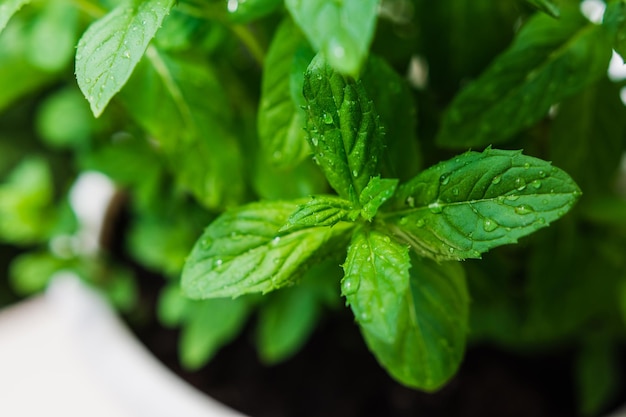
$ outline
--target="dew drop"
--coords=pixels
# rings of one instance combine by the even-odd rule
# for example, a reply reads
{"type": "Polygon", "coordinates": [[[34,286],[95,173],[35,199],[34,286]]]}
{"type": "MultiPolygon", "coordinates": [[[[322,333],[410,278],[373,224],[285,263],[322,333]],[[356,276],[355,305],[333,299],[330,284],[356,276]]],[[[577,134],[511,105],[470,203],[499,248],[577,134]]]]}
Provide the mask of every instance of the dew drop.
{"type": "Polygon", "coordinates": [[[545,218],[541,217],[539,217],[536,221],[537,224],[542,225],[546,224],[546,222],[545,218]]]}
{"type": "Polygon", "coordinates": [[[448,250],[450,254],[454,253],[455,251],[456,250],[452,247],[448,247],[450,248],[448,250]]]}
{"type": "Polygon", "coordinates": [[[358,177],[358,172],[357,170],[353,170],[352,173],[353,177],[356,177],[354,178],[358,177]]]}
{"type": "Polygon", "coordinates": [[[483,227],[485,231],[490,232],[491,232],[497,229],[498,228],[498,224],[494,221],[490,219],[484,219],[483,222],[483,227]]]}
{"type": "Polygon", "coordinates": [[[459,194],[459,189],[455,187],[455,188],[452,189],[452,193],[454,196],[458,196],[459,194]]]}
{"type": "Polygon", "coordinates": [[[446,185],[448,184],[450,180],[450,176],[446,174],[442,174],[444,175],[441,175],[439,180],[442,185],[446,185]]]}
{"type": "Polygon", "coordinates": [[[523,169],[529,169],[530,167],[530,163],[526,162],[528,163],[524,163],[523,167],[525,168],[523,169]]]}
{"type": "Polygon", "coordinates": [[[222,266],[223,262],[223,260],[221,259],[217,259],[214,264],[215,264],[215,267],[218,268],[222,266]]]}
{"type": "Polygon", "coordinates": [[[207,237],[201,240],[201,248],[205,250],[211,247],[213,241],[211,238],[207,237]]]}
{"type": "Polygon", "coordinates": [[[515,209],[514,209],[517,214],[524,215],[529,214],[534,212],[534,209],[531,207],[527,205],[522,204],[522,205],[515,207],[515,209]]]}
{"type": "Polygon", "coordinates": [[[342,280],[341,285],[343,295],[346,296],[350,295],[355,294],[358,290],[360,283],[358,276],[348,276],[342,280]]]}
{"type": "Polygon", "coordinates": [[[318,141],[318,137],[316,136],[311,136],[311,141],[314,147],[317,147],[319,142],[318,141]]]}
{"type": "Polygon", "coordinates": [[[271,243],[273,246],[277,245],[280,241],[281,238],[278,236],[277,236],[272,239],[271,243]]]}
{"type": "Polygon", "coordinates": [[[324,123],[329,125],[333,123],[333,116],[328,113],[324,112],[322,118],[324,123]]]}
{"type": "Polygon", "coordinates": [[[525,189],[526,187],[526,183],[524,179],[520,177],[515,180],[515,188],[519,191],[521,191],[525,189]]]}
{"type": "Polygon", "coordinates": [[[506,199],[510,201],[515,201],[519,199],[519,195],[513,194],[509,195],[508,196],[507,194],[506,199]]]}
{"type": "Polygon", "coordinates": [[[92,79],[90,78],[86,78],[85,81],[88,85],[89,84],[92,82],[92,79]]]}
{"type": "Polygon", "coordinates": [[[415,202],[413,197],[411,196],[410,196],[406,198],[405,202],[409,207],[413,207],[415,206],[415,202]]]}
{"type": "Polygon", "coordinates": [[[365,310],[361,312],[359,316],[361,322],[370,322],[372,318],[371,313],[369,310],[365,310]]]}
{"type": "Polygon", "coordinates": [[[416,226],[421,228],[422,227],[425,225],[425,220],[421,218],[417,220],[416,225],[416,226]]]}
{"type": "Polygon", "coordinates": [[[540,188],[542,184],[540,180],[534,180],[533,182],[532,180],[531,186],[536,189],[538,189],[540,188]]]}
{"type": "Polygon", "coordinates": [[[502,178],[500,177],[502,176],[499,175],[495,176],[492,180],[492,184],[494,184],[495,185],[500,183],[502,178]]]}
{"type": "Polygon", "coordinates": [[[428,207],[431,213],[436,214],[438,214],[442,213],[443,209],[443,208],[439,203],[438,201],[431,203],[428,207]]]}
{"type": "Polygon", "coordinates": [[[545,178],[546,176],[546,175],[545,171],[541,170],[540,170],[538,174],[541,178],[545,178]]]}
{"type": "Polygon", "coordinates": [[[124,52],[123,57],[129,59],[130,59],[131,55],[129,51],[128,50],[124,52]]]}

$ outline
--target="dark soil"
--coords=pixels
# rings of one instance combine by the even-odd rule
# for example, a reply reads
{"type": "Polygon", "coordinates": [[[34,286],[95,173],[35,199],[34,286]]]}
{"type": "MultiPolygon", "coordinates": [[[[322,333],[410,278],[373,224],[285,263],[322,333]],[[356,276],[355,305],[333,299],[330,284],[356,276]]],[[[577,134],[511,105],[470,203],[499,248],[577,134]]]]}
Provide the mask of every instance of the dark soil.
{"type": "Polygon", "coordinates": [[[410,416],[429,417],[573,417],[577,415],[574,387],[571,368],[572,352],[560,351],[541,356],[524,356],[503,352],[492,347],[480,346],[469,348],[459,373],[446,387],[434,394],[418,392],[399,385],[384,372],[366,348],[347,308],[338,315],[324,320],[305,348],[290,360],[277,366],[267,367],[259,363],[252,341],[253,324],[234,342],[222,350],[210,364],[198,372],[185,372],[178,363],[176,347],[178,335],[176,331],[163,329],[155,323],[136,330],[140,338],[159,359],[194,386],[222,402],[252,417],[305,417],[312,416],[335,417],[369,416],[400,417],[410,416]]]}

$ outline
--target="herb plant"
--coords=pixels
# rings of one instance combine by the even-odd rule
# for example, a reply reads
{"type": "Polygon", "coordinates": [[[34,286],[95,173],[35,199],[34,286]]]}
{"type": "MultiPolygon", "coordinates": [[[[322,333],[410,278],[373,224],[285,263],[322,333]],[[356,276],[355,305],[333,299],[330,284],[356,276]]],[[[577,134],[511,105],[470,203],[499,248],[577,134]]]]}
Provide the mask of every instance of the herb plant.
{"type": "Polygon", "coordinates": [[[623,338],[626,267],[623,260],[625,195],[618,173],[626,132],[626,111],[620,99],[622,81],[606,77],[612,49],[626,57],[626,0],[608,1],[602,22],[590,22],[578,0],[472,0],[84,0],[42,1],[6,0],[0,3],[0,175],[0,238],[7,247],[22,248],[11,264],[11,281],[23,293],[39,290],[54,273],[69,269],[104,290],[127,312],[136,307],[136,283],[124,257],[168,277],[158,308],[163,324],[181,327],[181,360],[189,369],[202,366],[256,314],[259,355],[267,364],[282,361],[298,351],[326,310],[348,305],[372,354],[395,380],[425,392],[437,390],[454,376],[462,360],[467,341],[491,341],[509,349],[542,349],[565,343],[580,347],[576,366],[583,413],[595,414],[612,395],[614,373],[607,371],[599,384],[593,369],[612,369],[612,350],[623,338]],[[118,185],[128,218],[122,256],[106,246],[89,253],[80,246],[80,227],[66,203],[76,176],[85,171],[103,172],[118,185]]]}

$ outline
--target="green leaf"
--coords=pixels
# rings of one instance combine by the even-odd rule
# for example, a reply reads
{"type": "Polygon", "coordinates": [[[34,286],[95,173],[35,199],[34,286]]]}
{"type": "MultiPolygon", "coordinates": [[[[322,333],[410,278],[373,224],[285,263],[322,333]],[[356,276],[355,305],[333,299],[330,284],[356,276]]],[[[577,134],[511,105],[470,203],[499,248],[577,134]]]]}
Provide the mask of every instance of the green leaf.
{"type": "Polygon", "coordinates": [[[102,18],[91,24],[78,43],[76,58],[76,76],[80,89],[89,102],[95,117],[99,117],[113,96],[120,91],[131,75],[134,69],[144,54],[148,45],[172,7],[176,0],[129,0],[122,3],[102,18]]]}
{"type": "Polygon", "coordinates": [[[422,157],[417,138],[417,112],[415,102],[410,88],[405,80],[383,59],[374,55],[370,55],[361,77],[362,84],[367,94],[372,100],[377,112],[380,116],[385,133],[384,138],[385,150],[383,157],[381,169],[384,175],[391,178],[398,178],[403,181],[411,178],[418,173],[422,162],[422,157]]]}
{"type": "MultiPolygon", "coordinates": [[[[359,301],[362,311],[355,310],[355,305],[351,303],[367,345],[382,366],[399,382],[410,387],[428,391],[435,391],[451,378],[458,368],[464,352],[469,312],[469,300],[463,270],[458,263],[437,264],[433,261],[411,256],[412,267],[407,272],[409,259],[406,248],[396,242],[390,245],[379,233],[375,238],[371,233],[362,245],[371,248],[371,254],[362,253],[353,261],[362,262],[364,256],[371,256],[377,269],[366,268],[361,275],[357,292],[350,298],[361,299],[358,294],[371,292],[374,297],[369,306],[365,304],[369,296],[359,301]]],[[[346,280],[343,284],[345,293],[346,280]]]]}
{"type": "Polygon", "coordinates": [[[555,18],[560,18],[560,11],[557,5],[551,0],[524,0],[528,3],[534,7],[555,18]]]}
{"type": "Polygon", "coordinates": [[[248,293],[259,292],[267,293],[278,288],[292,284],[305,272],[306,268],[322,259],[335,255],[338,249],[342,247],[352,226],[343,222],[331,227],[314,227],[288,232],[278,232],[300,203],[296,202],[276,202],[254,203],[228,211],[222,215],[208,227],[193,249],[185,265],[182,276],[182,288],[186,295],[192,298],[234,297],[248,293]]]}
{"type": "Polygon", "coordinates": [[[231,341],[238,335],[248,316],[249,306],[247,299],[241,298],[236,300],[222,299],[213,299],[194,302],[186,320],[179,342],[181,362],[185,368],[192,370],[198,369],[210,360],[221,347],[231,341]]]}
{"type": "Polygon", "coordinates": [[[8,27],[1,33],[0,44],[0,111],[4,111],[8,107],[15,101],[29,93],[40,90],[54,79],[54,75],[43,70],[35,66],[30,60],[28,54],[29,41],[31,35],[28,30],[28,26],[20,19],[14,19],[8,27]]]}
{"type": "Polygon", "coordinates": [[[4,0],[0,6],[0,33],[2,32],[13,15],[17,12],[25,5],[30,3],[30,0],[4,0]]]}
{"type": "Polygon", "coordinates": [[[270,14],[279,8],[282,4],[283,0],[231,0],[227,2],[227,7],[230,20],[237,23],[246,23],[261,18],[270,14]]]}
{"type": "Polygon", "coordinates": [[[32,25],[27,53],[30,61],[39,68],[48,71],[58,71],[63,69],[71,62],[75,49],[78,25],[78,11],[75,6],[67,2],[59,2],[53,1],[45,3],[41,11],[32,21],[32,25]],[[54,38],[54,42],[49,41],[54,38]]]}
{"type": "Polygon", "coordinates": [[[382,179],[379,177],[373,177],[363,191],[359,197],[359,201],[362,207],[361,212],[362,215],[366,220],[371,221],[377,213],[380,207],[393,196],[399,181],[396,179],[382,179]]]}
{"type": "Polygon", "coordinates": [[[36,126],[39,134],[46,144],[54,148],[84,148],[88,143],[94,127],[94,120],[87,104],[78,90],[74,88],[66,88],[47,97],[42,103],[39,109],[36,120],[36,126]]]}
{"type": "Polygon", "coordinates": [[[374,34],[379,0],[344,0],[340,2],[333,0],[286,0],[285,4],[295,21],[305,34],[315,49],[322,52],[332,67],[345,74],[357,76],[361,67],[367,56],[369,47],[374,34]]]}
{"type": "Polygon", "coordinates": [[[180,325],[184,320],[188,313],[193,302],[184,296],[181,291],[179,285],[175,284],[170,284],[163,289],[159,295],[157,307],[157,315],[160,323],[168,327],[172,327],[180,325]]]}
{"type": "Polygon", "coordinates": [[[304,344],[314,329],[319,315],[319,303],[315,294],[310,287],[303,285],[296,286],[277,291],[269,296],[267,302],[260,308],[259,315],[257,345],[261,359],[267,364],[274,364],[284,360],[296,353],[300,347],[304,344]]]}
{"type": "Polygon", "coordinates": [[[21,244],[33,243],[45,240],[53,224],[53,208],[54,186],[50,169],[46,161],[37,157],[31,157],[22,161],[10,174],[4,183],[0,185],[0,240],[21,244]]]}
{"type": "Polygon", "coordinates": [[[305,70],[313,55],[299,31],[290,19],[286,19],[278,28],[268,51],[264,66],[258,122],[258,133],[261,146],[268,160],[279,167],[292,167],[303,160],[311,152],[306,142],[305,121],[305,114],[298,106],[305,100],[302,96],[302,87],[305,70]],[[292,96],[293,90],[300,97],[296,100],[292,96]]]}
{"type": "Polygon", "coordinates": [[[607,32],[600,26],[589,22],[576,10],[564,9],[560,20],[555,20],[543,14],[533,16],[524,26],[509,49],[495,59],[487,70],[458,94],[445,113],[437,140],[440,145],[451,147],[481,146],[503,142],[546,116],[551,106],[576,93],[605,75],[611,55],[611,43],[607,32]]]}
{"type": "Polygon", "coordinates": [[[578,184],[588,196],[610,191],[613,187],[613,181],[618,171],[626,132],[626,109],[619,97],[620,87],[606,79],[604,79],[576,95],[562,102],[559,107],[557,116],[554,120],[550,133],[549,148],[549,156],[553,163],[565,170],[578,184]],[[598,137],[602,137],[602,145],[598,147],[598,137]]]}
{"type": "Polygon", "coordinates": [[[619,383],[619,360],[612,342],[602,335],[590,335],[581,348],[576,359],[575,372],[578,394],[577,398],[580,413],[585,416],[597,416],[608,406],[608,402],[614,399],[619,383]]]}
{"type": "Polygon", "coordinates": [[[23,254],[13,260],[10,265],[10,271],[9,273],[13,289],[20,294],[25,295],[29,295],[44,290],[50,279],[53,275],[68,266],[69,261],[57,258],[48,252],[44,251],[42,252],[35,252],[23,254]]]}
{"type": "Polygon", "coordinates": [[[604,14],[602,24],[609,32],[613,37],[613,48],[622,58],[626,63],[626,0],[616,0],[608,3],[604,14]]]}
{"type": "Polygon", "coordinates": [[[121,97],[129,113],[152,137],[159,144],[172,171],[181,187],[191,192],[202,205],[212,209],[221,208],[239,203],[244,192],[244,168],[239,146],[234,136],[230,106],[224,105],[228,100],[217,73],[207,62],[171,57],[151,46],[146,53],[146,57],[138,66],[135,73],[121,93],[121,97]]]}
{"type": "Polygon", "coordinates": [[[358,217],[359,213],[353,209],[352,205],[347,200],[333,196],[313,196],[308,202],[299,206],[288,219],[286,225],[281,228],[281,231],[306,227],[327,226],[333,226],[339,222],[347,219],[353,221],[358,217]]]}
{"type": "Polygon", "coordinates": [[[324,172],[330,184],[340,196],[349,199],[355,195],[359,195],[373,176],[379,175],[380,156],[383,148],[383,132],[373,105],[361,83],[336,73],[319,54],[311,63],[305,74],[303,92],[307,103],[309,143],[314,151],[316,160],[324,172]]]}
{"type": "Polygon", "coordinates": [[[409,270],[410,266],[409,251],[406,246],[391,239],[388,235],[374,230],[360,229],[353,235],[344,267],[345,275],[341,283],[342,293],[346,298],[363,332],[386,343],[393,343],[403,330],[399,325],[399,318],[403,313],[405,297],[409,287],[409,270]]]}
{"type": "Polygon", "coordinates": [[[562,216],[570,209],[581,193],[574,181],[563,171],[542,160],[524,155],[519,151],[509,151],[488,149],[481,153],[469,152],[429,168],[407,183],[400,186],[396,195],[395,212],[387,214],[386,220],[399,239],[411,245],[416,252],[439,260],[452,259],[479,258],[481,254],[497,246],[514,243],[520,238],[546,226],[562,216]]]}

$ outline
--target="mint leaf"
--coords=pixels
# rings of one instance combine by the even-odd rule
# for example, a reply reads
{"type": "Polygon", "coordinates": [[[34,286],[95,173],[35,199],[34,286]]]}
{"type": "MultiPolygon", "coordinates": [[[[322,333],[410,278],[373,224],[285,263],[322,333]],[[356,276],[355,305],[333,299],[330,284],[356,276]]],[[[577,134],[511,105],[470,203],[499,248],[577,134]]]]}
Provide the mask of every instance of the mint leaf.
{"type": "Polygon", "coordinates": [[[551,0],[526,0],[527,3],[549,15],[555,18],[560,18],[560,11],[557,5],[551,0]]]}
{"type": "Polygon", "coordinates": [[[435,390],[445,382],[456,370],[463,354],[467,326],[469,302],[462,269],[458,264],[447,263],[440,265],[426,259],[410,258],[408,248],[385,234],[374,230],[361,229],[354,234],[344,266],[345,277],[342,283],[342,290],[356,317],[368,345],[379,361],[393,377],[405,385],[426,390],[435,390]]]}
{"type": "Polygon", "coordinates": [[[295,21],[305,34],[315,49],[322,52],[332,67],[345,74],[357,76],[361,67],[367,56],[368,50],[374,34],[379,0],[345,0],[338,2],[334,0],[286,0],[285,4],[295,21]]]}
{"type": "Polygon", "coordinates": [[[619,384],[619,361],[614,342],[605,335],[598,335],[590,334],[587,338],[580,349],[576,358],[575,369],[575,376],[577,391],[578,411],[584,416],[593,416],[601,414],[607,403],[616,396],[619,384]]]}
{"type": "Polygon", "coordinates": [[[604,15],[602,24],[609,32],[613,37],[613,48],[622,58],[626,62],[626,0],[617,0],[608,3],[604,15]]]}
{"type": "Polygon", "coordinates": [[[360,194],[372,177],[379,174],[379,158],[382,151],[383,132],[373,105],[361,83],[337,73],[319,55],[314,58],[305,74],[303,92],[307,103],[309,142],[314,152],[316,160],[324,172],[330,184],[339,195],[347,199],[360,194]]]}
{"type": "Polygon", "coordinates": [[[99,117],[113,96],[120,91],[131,75],[135,67],[142,57],[148,45],[172,7],[176,0],[129,0],[122,3],[102,18],[91,24],[78,43],[76,58],[76,77],[81,90],[89,102],[95,117],[99,117]]]}
{"type": "Polygon", "coordinates": [[[534,15],[524,26],[509,49],[499,56],[482,75],[459,93],[445,113],[437,141],[441,145],[452,147],[481,146],[503,142],[544,117],[552,105],[574,94],[605,75],[611,55],[611,44],[608,33],[601,26],[588,22],[577,9],[564,9],[560,19],[556,20],[542,14],[534,15]]]}
{"type": "Polygon", "coordinates": [[[8,22],[14,14],[20,10],[24,5],[29,4],[31,0],[4,0],[0,6],[0,34],[6,26],[8,22]]]}
{"type": "Polygon", "coordinates": [[[246,320],[250,309],[248,301],[243,298],[234,300],[226,299],[213,299],[193,302],[187,314],[179,342],[180,348],[180,358],[184,367],[191,370],[199,368],[209,361],[222,346],[238,335],[246,320]]]}
{"type": "Polygon", "coordinates": [[[306,341],[314,329],[319,317],[319,302],[316,294],[310,286],[301,284],[272,293],[260,309],[259,314],[257,345],[261,359],[267,364],[273,364],[285,360],[296,352],[306,341]]]}
{"type": "Polygon", "coordinates": [[[265,293],[291,284],[300,277],[307,267],[324,258],[332,256],[344,244],[352,225],[345,223],[338,224],[332,227],[314,227],[288,232],[278,232],[298,206],[299,202],[267,202],[250,204],[226,212],[210,225],[196,244],[185,265],[182,276],[182,288],[186,295],[192,298],[234,297],[248,293],[259,292],[265,293]]]}
{"type": "Polygon", "coordinates": [[[559,106],[558,114],[554,120],[550,132],[549,158],[557,165],[568,173],[589,196],[610,192],[613,187],[613,180],[618,172],[626,131],[626,109],[620,99],[620,86],[605,79],[590,86],[580,93],[562,102],[559,106]],[[598,136],[603,138],[603,146],[598,146],[597,141],[598,136]]]}
{"type": "Polygon", "coordinates": [[[409,288],[409,270],[410,266],[409,251],[406,245],[400,244],[385,234],[375,230],[359,229],[352,237],[344,267],[345,275],[342,281],[342,293],[346,298],[363,332],[368,335],[391,345],[398,337],[398,333],[404,330],[399,325],[400,316],[404,313],[405,306],[405,298],[409,288]]]}
{"type": "Polygon", "coordinates": [[[566,213],[582,193],[566,173],[545,161],[524,155],[519,151],[509,151],[488,149],[481,153],[469,152],[429,168],[407,183],[400,186],[396,195],[395,212],[385,216],[390,226],[399,239],[411,245],[416,252],[440,260],[458,260],[468,258],[479,258],[481,254],[497,246],[516,242],[520,238],[546,226],[566,213]]]}
{"type": "Polygon", "coordinates": [[[359,213],[353,209],[352,205],[347,200],[332,196],[313,196],[308,202],[302,205],[298,206],[297,210],[290,216],[285,226],[280,230],[289,230],[295,228],[323,226],[331,226],[345,219],[353,221],[358,217],[359,213]]]}
{"type": "Polygon", "coordinates": [[[384,129],[385,134],[384,138],[385,150],[382,156],[381,169],[384,176],[392,178],[398,178],[403,181],[411,178],[418,173],[422,162],[422,156],[417,137],[417,113],[416,106],[412,92],[407,82],[383,59],[374,55],[370,55],[360,78],[368,96],[374,103],[384,129]]]}
{"type": "Polygon", "coordinates": [[[388,200],[392,197],[397,187],[398,183],[398,179],[382,179],[379,177],[373,177],[363,191],[359,197],[359,201],[362,207],[361,212],[362,215],[366,220],[371,221],[377,213],[379,208],[388,200]]]}
{"type": "Polygon", "coordinates": [[[311,152],[306,142],[305,121],[305,115],[298,106],[304,101],[302,94],[302,87],[304,72],[313,55],[311,50],[308,59],[300,60],[300,51],[307,45],[303,37],[290,19],[286,19],[278,29],[269,48],[264,66],[260,104],[258,116],[258,126],[259,140],[268,160],[280,167],[291,167],[297,164],[311,152]],[[296,101],[292,96],[292,90],[299,96],[296,101]]]}
{"type": "Polygon", "coordinates": [[[179,58],[167,55],[151,45],[120,96],[127,110],[137,123],[144,128],[159,145],[179,185],[190,192],[203,206],[214,209],[231,206],[240,202],[244,191],[244,169],[239,145],[234,137],[231,107],[223,104],[228,101],[219,77],[214,68],[206,62],[179,58]]]}

